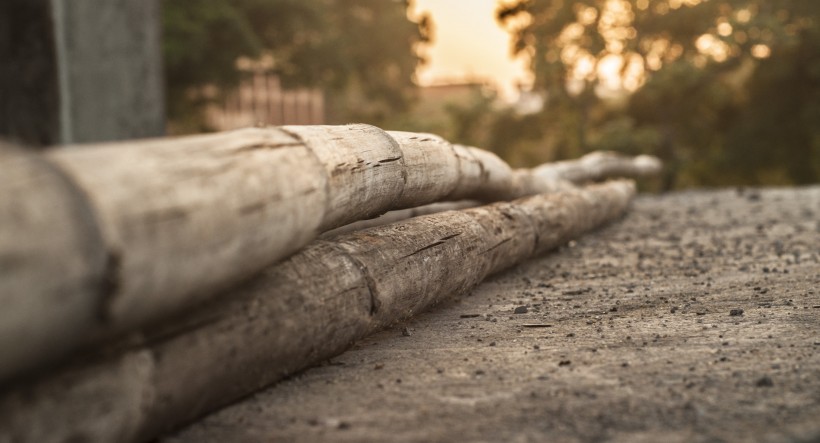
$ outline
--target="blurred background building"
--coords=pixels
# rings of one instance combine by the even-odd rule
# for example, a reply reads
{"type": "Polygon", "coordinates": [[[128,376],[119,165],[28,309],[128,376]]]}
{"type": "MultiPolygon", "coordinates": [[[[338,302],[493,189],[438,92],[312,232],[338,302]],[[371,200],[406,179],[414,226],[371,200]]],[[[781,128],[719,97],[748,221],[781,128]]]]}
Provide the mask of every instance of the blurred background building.
{"type": "Polygon", "coordinates": [[[320,125],[326,123],[325,112],[324,93],[316,88],[301,88],[286,90],[282,88],[280,78],[274,74],[258,72],[240,82],[238,88],[219,102],[212,103],[207,106],[205,113],[206,124],[217,130],[228,130],[257,125],[320,125]]]}

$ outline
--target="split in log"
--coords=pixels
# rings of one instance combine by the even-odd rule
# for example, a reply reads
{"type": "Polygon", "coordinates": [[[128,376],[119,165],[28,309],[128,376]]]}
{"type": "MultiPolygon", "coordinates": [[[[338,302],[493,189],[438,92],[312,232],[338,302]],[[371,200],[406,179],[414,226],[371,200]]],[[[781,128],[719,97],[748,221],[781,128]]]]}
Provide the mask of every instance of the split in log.
{"type": "MultiPolygon", "coordinates": [[[[474,148],[455,146],[433,135],[385,131],[368,125],[255,128],[218,134],[147,141],[95,145],[50,151],[28,163],[46,172],[3,191],[5,200],[26,198],[27,202],[4,202],[0,207],[3,240],[0,261],[17,265],[0,269],[0,302],[5,307],[0,319],[0,381],[60,358],[81,347],[141,327],[198,304],[299,250],[322,232],[395,209],[409,208],[444,200],[477,199],[485,201],[503,200],[566,188],[565,183],[521,170],[514,171],[494,154],[474,148]],[[61,219],[65,227],[45,232],[42,224],[32,224],[17,216],[17,206],[29,208],[45,220],[61,219]],[[80,285],[83,289],[66,291],[55,304],[54,287],[80,285]],[[70,272],[54,272],[54,260],[73,264],[70,272]],[[25,280],[25,289],[12,282],[19,274],[44,276],[25,280]],[[60,192],[72,194],[52,207],[52,202],[60,192]],[[47,249],[17,243],[49,244],[47,249]],[[66,190],[45,189],[58,186],[66,190]]],[[[14,162],[2,160],[0,174],[13,176],[14,162]]]]}
{"type": "Polygon", "coordinates": [[[464,200],[455,202],[444,202],[434,203],[413,208],[402,209],[388,212],[376,218],[357,221],[323,233],[320,238],[330,239],[338,235],[364,229],[388,224],[406,220],[415,217],[443,212],[453,210],[458,210],[481,206],[480,202],[472,200],[464,200]]]}
{"type": "Polygon", "coordinates": [[[65,441],[71,438],[86,441],[137,441],[150,439],[317,362],[337,355],[363,336],[420,311],[452,295],[463,293],[488,276],[532,256],[550,250],[601,224],[621,216],[635,192],[633,182],[617,181],[551,194],[539,195],[477,208],[435,214],[340,236],[332,241],[318,240],[284,262],[272,267],[211,305],[190,314],[153,340],[97,362],[63,372],[34,385],[7,393],[0,401],[0,441],[38,442],[65,441]]]}

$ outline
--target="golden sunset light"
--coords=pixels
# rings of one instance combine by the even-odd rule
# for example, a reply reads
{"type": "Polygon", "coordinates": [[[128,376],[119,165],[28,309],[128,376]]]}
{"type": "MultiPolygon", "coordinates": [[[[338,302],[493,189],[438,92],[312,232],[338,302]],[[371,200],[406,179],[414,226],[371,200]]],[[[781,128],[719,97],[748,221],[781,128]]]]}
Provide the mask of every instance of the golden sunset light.
{"type": "Polygon", "coordinates": [[[0,442],[189,443],[480,441],[791,441],[820,442],[820,1],[812,0],[0,0],[0,442]]]}
{"type": "Polygon", "coordinates": [[[487,81],[496,86],[503,97],[510,99],[517,97],[517,85],[531,83],[533,77],[524,58],[513,58],[510,53],[510,36],[495,20],[495,11],[499,2],[494,0],[414,0],[411,15],[430,14],[434,23],[434,36],[432,44],[423,51],[429,62],[417,71],[417,82],[422,86],[470,81],[487,81]]]}

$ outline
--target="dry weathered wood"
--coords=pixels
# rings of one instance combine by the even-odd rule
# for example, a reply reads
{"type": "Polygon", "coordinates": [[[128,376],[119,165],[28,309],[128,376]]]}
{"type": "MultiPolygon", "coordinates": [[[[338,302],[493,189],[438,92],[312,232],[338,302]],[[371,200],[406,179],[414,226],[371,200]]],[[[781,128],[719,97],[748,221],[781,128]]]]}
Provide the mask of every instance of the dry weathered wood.
{"type": "MultiPolygon", "coordinates": [[[[485,201],[508,200],[541,193],[558,192],[585,183],[621,177],[646,177],[656,175],[660,172],[662,165],[656,157],[642,155],[633,158],[612,152],[595,152],[578,159],[545,164],[532,169],[511,169],[505,164],[497,162],[491,156],[482,163],[491,167],[490,177],[484,185],[470,185],[468,189],[480,189],[480,192],[463,192],[460,196],[468,196],[485,201]]],[[[462,209],[480,205],[479,201],[464,200],[456,202],[440,202],[413,208],[390,211],[374,219],[361,220],[335,229],[324,234],[330,236],[395,222],[412,217],[450,210],[462,209]]],[[[484,151],[455,145],[466,158],[485,155],[484,151]]],[[[478,178],[480,173],[465,174],[465,176],[478,178]]]]}
{"type": "Polygon", "coordinates": [[[158,442],[170,443],[254,442],[267,439],[291,442],[601,442],[820,442],[820,231],[817,224],[820,207],[820,185],[799,188],[694,190],[638,197],[624,219],[553,254],[525,262],[457,300],[364,340],[326,364],[235,403],[158,442]],[[513,314],[516,307],[527,306],[528,313],[513,314]]]}
{"type": "Polygon", "coordinates": [[[544,164],[532,170],[532,174],[546,180],[562,179],[577,184],[593,181],[598,181],[610,178],[625,177],[643,177],[656,175],[661,172],[662,165],[659,159],[652,156],[642,155],[632,158],[612,152],[601,151],[588,154],[576,160],[570,160],[544,164]]]}
{"type": "MultiPolygon", "coordinates": [[[[494,154],[474,148],[454,146],[432,135],[385,131],[368,125],[302,126],[248,129],[213,135],[97,145],[50,151],[39,160],[64,174],[68,188],[75,189],[94,238],[103,238],[107,267],[104,275],[93,274],[97,282],[88,284],[95,290],[81,291],[60,304],[50,303],[48,285],[16,286],[0,293],[0,302],[8,306],[6,317],[27,320],[6,322],[0,350],[0,380],[65,355],[86,343],[145,325],[203,301],[294,252],[324,231],[361,219],[376,217],[388,210],[413,207],[437,201],[470,198],[486,200],[506,199],[557,189],[554,180],[541,180],[531,174],[514,171],[494,154]],[[40,312],[24,311],[9,300],[23,297],[40,312]],[[48,333],[27,334],[31,329],[48,333]]],[[[23,261],[30,275],[61,276],[49,267],[41,249],[31,248],[23,261]]],[[[9,242],[25,242],[36,233],[4,216],[0,220],[9,242]]],[[[32,192],[22,189],[15,192],[33,199],[31,205],[48,208],[48,190],[32,192]]],[[[54,244],[56,258],[82,254],[74,243],[54,244]]],[[[35,186],[56,186],[45,181],[35,186]]]]}
{"type": "Polygon", "coordinates": [[[63,441],[72,438],[88,441],[135,441],[151,438],[303,368],[341,352],[364,335],[420,311],[442,299],[468,290],[488,275],[508,267],[532,255],[549,250],[590,229],[622,214],[634,193],[633,183],[620,181],[548,195],[540,195],[478,208],[435,214],[341,236],[333,241],[318,240],[280,265],[272,267],[223,300],[188,317],[148,343],[114,357],[60,374],[39,384],[7,393],[0,401],[0,441],[63,441]]]}
{"type": "Polygon", "coordinates": [[[453,210],[466,209],[482,205],[479,201],[471,200],[462,200],[453,202],[442,202],[410,208],[397,210],[388,212],[376,218],[357,221],[323,233],[320,238],[331,238],[341,234],[397,222],[406,220],[410,218],[453,210]]]}
{"type": "Polygon", "coordinates": [[[98,310],[103,295],[106,260],[106,249],[98,233],[93,215],[82,193],[61,172],[39,157],[7,145],[0,144],[0,219],[0,324],[0,378],[11,373],[14,369],[31,365],[49,353],[51,348],[70,346],[100,323],[98,310]]]}
{"type": "MultiPolygon", "coordinates": [[[[415,206],[440,199],[468,180],[471,186],[461,187],[479,194],[484,177],[464,177],[473,170],[460,167],[453,147],[445,142],[419,144],[403,148],[381,129],[363,125],[328,127],[257,128],[214,135],[90,146],[50,151],[41,163],[64,172],[71,189],[78,187],[87,198],[80,206],[90,206],[89,236],[103,237],[108,264],[106,275],[96,274],[97,282],[89,284],[96,290],[81,291],[61,304],[48,303],[50,289],[8,276],[1,296],[7,317],[18,320],[5,323],[0,352],[0,379],[61,356],[94,337],[98,331],[114,334],[156,319],[197,302],[298,250],[322,231],[406,205],[415,206]],[[15,298],[24,298],[40,312],[25,311],[15,298]]],[[[41,249],[20,245],[10,249],[25,249],[29,254],[19,260],[31,275],[48,275],[58,286],[61,275],[71,284],[72,273],[53,272],[41,249]]],[[[17,223],[5,215],[0,219],[7,242],[26,242],[36,234],[37,226],[17,223]]],[[[33,204],[49,209],[48,195],[59,189],[16,189],[8,202],[24,194],[33,204]]],[[[83,248],[76,244],[52,243],[49,253],[67,263],[83,248]]],[[[46,188],[64,185],[38,181],[24,186],[46,188]]],[[[48,217],[65,219],[58,205],[48,217]]],[[[480,176],[481,164],[472,157],[468,160],[480,176]]]]}

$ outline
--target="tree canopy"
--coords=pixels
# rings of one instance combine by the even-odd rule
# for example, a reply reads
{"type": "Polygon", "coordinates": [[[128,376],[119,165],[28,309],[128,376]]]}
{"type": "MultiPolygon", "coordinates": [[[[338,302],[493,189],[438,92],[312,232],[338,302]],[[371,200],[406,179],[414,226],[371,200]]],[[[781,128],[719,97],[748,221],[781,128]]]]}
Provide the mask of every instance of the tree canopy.
{"type": "Polygon", "coordinates": [[[183,120],[196,115],[206,97],[197,92],[203,87],[214,86],[222,92],[237,86],[242,74],[235,64],[240,57],[272,60],[272,71],[278,75],[285,86],[315,86],[327,91],[335,119],[344,121],[363,120],[377,123],[390,113],[406,109],[411,97],[412,80],[417,64],[422,62],[414,47],[429,38],[432,24],[427,16],[412,22],[407,15],[408,1],[391,0],[165,0],[163,4],[164,46],[169,114],[172,119],[183,120]]]}
{"type": "Polygon", "coordinates": [[[665,187],[697,185],[809,183],[820,179],[820,22],[820,2],[801,0],[763,1],[759,0],[513,0],[500,7],[496,18],[515,34],[513,52],[529,58],[536,78],[534,88],[547,98],[540,122],[555,157],[574,156],[595,148],[654,153],[664,158],[671,166],[665,187]]]}

